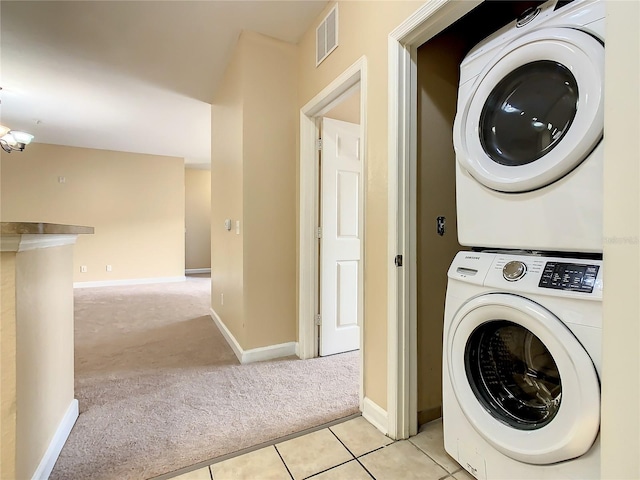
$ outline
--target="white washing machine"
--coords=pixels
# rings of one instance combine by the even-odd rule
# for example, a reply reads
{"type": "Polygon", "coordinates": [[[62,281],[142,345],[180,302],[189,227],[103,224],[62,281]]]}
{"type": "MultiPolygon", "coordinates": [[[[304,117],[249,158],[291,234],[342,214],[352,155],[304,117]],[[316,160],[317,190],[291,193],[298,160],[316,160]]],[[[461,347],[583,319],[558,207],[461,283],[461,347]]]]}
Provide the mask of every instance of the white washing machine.
{"type": "Polygon", "coordinates": [[[567,252],[602,252],[602,229],[603,103],[605,2],[601,0],[576,0],[570,3],[552,0],[528,12],[474,47],[461,63],[457,112],[454,123],[454,145],[457,161],[456,186],[459,243],[465,246],[567,252]]]}
{"type": "Polygon", "coordinates": [[[449,280],[446,297],[443,344],[443,415],[444,445],[447,452],[477,479],[574,479],[586,480],[600,478],[600,448],[599,444],[602,299],[602,261],[482,252],[459,252],[448,271],[449,280]]]}

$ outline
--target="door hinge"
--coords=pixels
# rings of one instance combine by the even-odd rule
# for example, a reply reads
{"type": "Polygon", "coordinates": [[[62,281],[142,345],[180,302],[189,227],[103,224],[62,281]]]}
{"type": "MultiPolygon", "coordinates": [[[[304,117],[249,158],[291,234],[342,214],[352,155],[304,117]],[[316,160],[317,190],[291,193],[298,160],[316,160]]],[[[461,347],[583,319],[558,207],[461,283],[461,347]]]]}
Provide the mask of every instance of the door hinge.
{"type": "Polygon", "coordinates": [[[401,255],[396,255],[395,258],[394,262],[396,267],[402,267],[403,265],[403,256],[401,255]]]}
{"type": "Polygon", "coordinates": [[[316,326],[320,326],[321,324],[321,314],[316,314],[314,320],[314,322],[316,326]]]}
{"type": "Polygon", "coordinates": [[[323,145],[322,138],[318,138],[316,142],[316,147],[318,151],[322,151],[323,145]]]}
{"type": "Polygon", "coordinates": [[[322,238],[322,227],[318,227],[316,233],[317,238],[320,239],[322,238]]]}

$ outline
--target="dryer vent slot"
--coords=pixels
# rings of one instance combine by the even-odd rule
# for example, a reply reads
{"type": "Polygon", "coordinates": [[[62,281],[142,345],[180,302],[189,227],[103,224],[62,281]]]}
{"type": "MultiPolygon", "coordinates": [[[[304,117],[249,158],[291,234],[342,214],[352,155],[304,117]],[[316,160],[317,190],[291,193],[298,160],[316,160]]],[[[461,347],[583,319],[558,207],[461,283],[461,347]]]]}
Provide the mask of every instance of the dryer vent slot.
{"type": "Polygon", "coordinates": [[[456,271],[459,274],[470,276],[473,276],[477,274],[478,272],[478,270],[462,267],[458,267],[456,271]]]}

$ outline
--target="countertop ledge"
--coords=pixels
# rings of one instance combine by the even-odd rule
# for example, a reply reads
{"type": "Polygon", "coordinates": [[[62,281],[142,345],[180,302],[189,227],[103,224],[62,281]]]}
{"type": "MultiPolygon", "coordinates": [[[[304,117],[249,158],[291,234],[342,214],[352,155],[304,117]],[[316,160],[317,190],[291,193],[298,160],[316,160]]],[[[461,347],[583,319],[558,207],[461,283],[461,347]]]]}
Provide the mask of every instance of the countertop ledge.
{"type": "Polygon", "coordinates": [[[28,222],[0,222],[0,235],[5,236],[36,234],[37,235],[46,235],[48,234],[57,235],[72,234],[70,235],[85,234],[94,234],[94,227],[59,224],[28,222]]]}

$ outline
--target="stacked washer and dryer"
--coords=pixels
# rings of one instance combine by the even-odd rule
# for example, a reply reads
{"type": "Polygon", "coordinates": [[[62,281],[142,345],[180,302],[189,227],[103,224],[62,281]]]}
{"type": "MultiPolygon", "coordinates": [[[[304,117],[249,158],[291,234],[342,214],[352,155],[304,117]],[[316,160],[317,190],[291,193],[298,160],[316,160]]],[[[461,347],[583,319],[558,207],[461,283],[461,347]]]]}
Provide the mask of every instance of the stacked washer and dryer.
{"type": "Polygon", "coordinates": [[[462,62],[454,136],[459,244],[473,248],[457,254],[450,268],[445,308],[443,347],[443,423],[445,450],[477,479],[599,479],[599,455],[602,300],[602,208],[604,39],[605,9],[604,0],[550,1],[530,10],[473,48],[462,62]]]}

